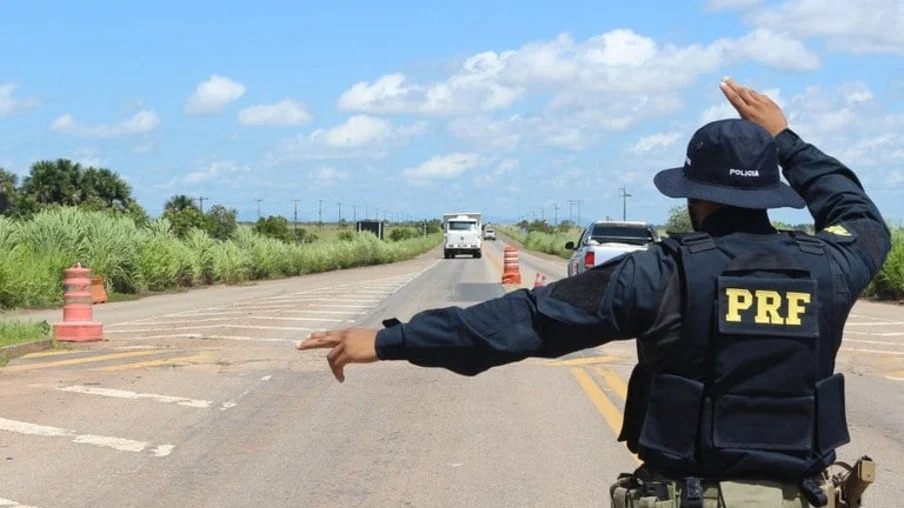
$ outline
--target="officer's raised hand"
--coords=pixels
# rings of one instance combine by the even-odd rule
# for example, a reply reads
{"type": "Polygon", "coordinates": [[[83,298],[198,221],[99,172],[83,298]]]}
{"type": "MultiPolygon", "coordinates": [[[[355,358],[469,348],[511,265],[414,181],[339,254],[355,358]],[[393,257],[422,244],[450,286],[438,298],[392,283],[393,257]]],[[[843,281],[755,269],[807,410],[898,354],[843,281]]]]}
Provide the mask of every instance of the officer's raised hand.
{"type": "Polygon", "coordinates": [[[331,349],[327,356],[328,362],[334,375],[339,382],[344,382],[344,367],[350,363],[371,363],[378,360],[375,344],[377,331],[370,329],[343,329],[330,331],[312,333],[309,337],[297,345],[298,350],[323,349],[331,349]]]}
{"type": "Polygon", "coordinates": [[[737,83],[730,78],[725,78],[720,84],[720,88],[731,104],[738,112],[742,118],[757,124],[766,129],[772,136],[776,136],[788,126],[787,121],[780,107],[769,97],[737,83]]]}

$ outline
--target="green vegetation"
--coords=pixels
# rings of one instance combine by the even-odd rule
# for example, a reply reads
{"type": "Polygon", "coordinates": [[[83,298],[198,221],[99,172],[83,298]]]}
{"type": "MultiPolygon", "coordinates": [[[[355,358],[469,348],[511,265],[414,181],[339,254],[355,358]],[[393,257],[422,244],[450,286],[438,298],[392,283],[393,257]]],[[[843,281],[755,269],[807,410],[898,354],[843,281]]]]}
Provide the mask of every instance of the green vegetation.
{"type": "Polygon", "coordinates": [[[678,206],[675,206],[669,209],[667,221],[664,228],[666,233],[687,233],[693,231],[692,223],[686,205],[682,205],[678,206]]]}
{"type": "Polygon", "coordinates": [[[230,239],[218,239],[198,228],[192,228],[180,238],[167,218],[159,218],[141,226],[127,215],[86,211],[76,208],[58,208],[35,213],[29,221],[0,217],[0,307],[41,307],[59,304],[62,298],[61,286],[63,269],[79,262],[104,276],[109,289],[116,293],[131,294],[217,283],[241,284],[252,280],[274,278],[391,262],[411,258],[425,252],[439,243],[440,237],[436,235],[384,242],[367,233],[355,234],[349,230],[344,231],[346,237],[303,244],[290,243],[258,234],[249,226],[238,227],[230,239]]]}
{"type": "Polygon", "coordinates": [[[0,321],[0,347],[24,343],[36,340],[49,338],[52,330],[51,326],[46,321],[36,322],[14,321],[0,321]]]}
{"type": "Polygon", "coordinates": [[[580,235],[580,231],[569,224],[555,228],[542,221],[535,221],[531,223],[518,224],[522,227],[496,226],[497,230],[521,243],[525,249],[555,255],[568,259],[573,252],[564,248],[568,241],[577,241],[580,235]],[[527,229],[527,234],[523,233],[523,229],[527,229]]]}
{"type": "Polygon", "coordinates": [[[904,229],[898,228],[893,228],[892,233],[892,247],[884,265],[865,293],[869,296],[873,296],[882,299],[904,299],[904,229]]]}

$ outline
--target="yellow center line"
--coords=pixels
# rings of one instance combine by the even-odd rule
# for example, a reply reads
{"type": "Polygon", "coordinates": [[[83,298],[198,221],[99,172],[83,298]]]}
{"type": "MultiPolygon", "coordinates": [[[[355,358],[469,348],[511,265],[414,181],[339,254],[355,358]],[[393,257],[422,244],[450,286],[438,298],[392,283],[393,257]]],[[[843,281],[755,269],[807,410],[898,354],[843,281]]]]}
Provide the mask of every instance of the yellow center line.
{"type": "MultiPolygon", "coordinates": [[[[614,405],[599,386],[584,369],[577,367],[570,368],[572,374],[581,386],[598,411],[612,430],[616,437],[619,435],[623,421],[622,415],[618,408],[614,405]]],[[[638,464],[641,462],[633,453],[630,454],[638,464]]]]}
{"type": "Polygon", "coordinates": [[[189,363],[198,362],[212,358],[213,354],[208,353],[196,355],[171,358],[167,359],[130,363],[119,365],[89,369],[93,371],[109,372],[152,367],[170,365],[181,365],[189,363]]]}
{"type": "Polygon", "coordinates": [[[132,352],[110,354],[48,362],[26,364],[22,365],[17,365],[3,368],[2,371],[24,371],[36,369],[64,366],[98,362],[158,354],[160,354],[160,351],[138,351],[132,352]]]}
{"type": "Polygon", "coordinates": [[[75,350],[51,350],[53,351],[38,352],[26,354],[21,357],[23,359],[30,359],[47,357],[63,355],[79,352],[75,350]]]}
{"type": "Polygon", "coordinates": [[[626,400],[627,394],[627,385],[614,371],[606,367],[595,367],[595,371],[603,378],[605,382],[622,400],[626,400]]]}
{"type": "Polygon", "coordinates": [[[546,365],[550,366],[560,367],[565,366],[580,366],[612,362],[617,358],[610,356],[596,356],[594,357],[584,357],[564,360],[552,361],[546,365]]]}

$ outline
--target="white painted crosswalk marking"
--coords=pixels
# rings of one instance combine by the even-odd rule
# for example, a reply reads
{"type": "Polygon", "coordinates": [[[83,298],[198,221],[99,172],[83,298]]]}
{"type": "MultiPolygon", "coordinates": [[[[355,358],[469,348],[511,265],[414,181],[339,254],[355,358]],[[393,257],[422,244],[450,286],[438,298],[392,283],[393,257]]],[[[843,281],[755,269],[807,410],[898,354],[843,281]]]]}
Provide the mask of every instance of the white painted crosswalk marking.
{"type": "Polygon", "coordinates": [[[0,418],[0,430],[25,435],[45,437],[62,437],[71,438],[72,443],[104,447],[126,452],[139,453],[148,449],[149,443],[135,440],[90,434],[79,434],[72,430],[36,424],[15,420],[0,418]]]}

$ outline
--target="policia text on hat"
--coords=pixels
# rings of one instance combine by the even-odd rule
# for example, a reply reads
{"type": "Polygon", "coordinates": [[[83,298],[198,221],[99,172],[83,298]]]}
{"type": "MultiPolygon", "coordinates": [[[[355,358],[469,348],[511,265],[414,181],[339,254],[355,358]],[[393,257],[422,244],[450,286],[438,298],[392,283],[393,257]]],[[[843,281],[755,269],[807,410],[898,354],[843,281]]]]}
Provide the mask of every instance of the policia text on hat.
{"type": "Polygon", "coordinates": [[[418,366],[443,367],[464,375],[475,375],[492,367],[532,357],[555,357],[615,340],[637,338],[638,361],[630,380],[623,428],[619,437],[643,462],[642,468],[612,485],[613,507],[822,506],[826,499],[823,472],[835,459],[835,449],[849,441],[845,418],[843,376],[833,372],[844,324],[853,303],[881,267],[890,247],[890,235],[880,214],[851,170],[788,130],[782,110],[768,98],[727,79],[719,86],[743,119],[717,121],[701,127],[690,140],[684,166],[656,174],[655,186],[667,196],[686,199],[696,233],[669,237],[649,250],[633,252],[579,275],[531,291],[520,290],[466,309],[449,308],[424,311],[404,325],[392,319],[384,330],[349,329],[311,334],[298,349],[329,348],[328,361],[337,379],[342,381],[346,364],[405,359],[418,366]],[[814,217],[817,234],[779,233],[770,225],[766,210],[770,208],[807,206],[814,217]],[[790,186],[780,181],[779,164],[790,186]]]}

